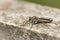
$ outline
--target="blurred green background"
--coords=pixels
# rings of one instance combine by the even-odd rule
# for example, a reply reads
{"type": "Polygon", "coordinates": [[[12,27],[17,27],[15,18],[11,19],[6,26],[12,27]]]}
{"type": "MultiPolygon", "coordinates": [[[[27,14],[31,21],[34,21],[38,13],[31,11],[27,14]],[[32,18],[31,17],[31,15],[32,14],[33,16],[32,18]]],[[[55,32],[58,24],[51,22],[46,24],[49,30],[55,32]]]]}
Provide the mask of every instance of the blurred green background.
{"type": "Polygon", "coordinates": [[[53,7],[60,8],[60,0],[23,0],[26,1],[31,2],[43,5],[45,5],[53,7]]]}

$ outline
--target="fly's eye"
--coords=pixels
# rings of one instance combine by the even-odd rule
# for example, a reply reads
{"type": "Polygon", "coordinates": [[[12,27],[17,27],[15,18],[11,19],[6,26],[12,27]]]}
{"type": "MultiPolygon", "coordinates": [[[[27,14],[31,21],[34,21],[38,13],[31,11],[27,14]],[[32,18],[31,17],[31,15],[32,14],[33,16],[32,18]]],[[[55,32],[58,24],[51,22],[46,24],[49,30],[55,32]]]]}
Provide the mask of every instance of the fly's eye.
{"type": "Polygon", "coordinates": [[[33,18],[29,17],[29,21],[33,18]]]}

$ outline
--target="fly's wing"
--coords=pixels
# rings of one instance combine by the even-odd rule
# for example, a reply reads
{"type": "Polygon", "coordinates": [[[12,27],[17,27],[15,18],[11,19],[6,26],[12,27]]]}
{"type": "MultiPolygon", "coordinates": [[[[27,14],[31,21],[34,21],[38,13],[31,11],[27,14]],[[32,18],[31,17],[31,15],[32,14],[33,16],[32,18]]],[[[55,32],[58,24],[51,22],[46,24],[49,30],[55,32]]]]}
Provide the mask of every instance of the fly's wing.
{"type": "Polygon", "coordinates": [[[42,23],[51,23],[53,21],[50,17],[50,19],[44,18],[39,18],[39,22],[42,23]]]}

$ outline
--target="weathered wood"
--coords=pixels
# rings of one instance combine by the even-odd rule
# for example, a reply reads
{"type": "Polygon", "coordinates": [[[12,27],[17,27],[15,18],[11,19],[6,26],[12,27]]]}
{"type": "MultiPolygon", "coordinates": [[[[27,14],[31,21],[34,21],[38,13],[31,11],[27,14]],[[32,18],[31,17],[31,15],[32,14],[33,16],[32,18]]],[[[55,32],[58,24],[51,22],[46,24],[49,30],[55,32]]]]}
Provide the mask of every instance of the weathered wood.
{"type": "MultiPolygon", "coordinates": [[[[60,40],[60,18],[59,17],[60,17],[60,9],[52,8],[52,7],[47,7],[47,6],[37,5],[37,4],[33,4],[34,3],[20,2],[19,4],[18,2],[12,2],[11,4],[12,4],[10,9],[7,10],[2,10],[0,11],[0,23],[3,23],[3,24],[0,24],[0,33],[1,35],[0,35],[1,40],[6,39],[6,40],[19,40],[20,39],[20,40],[25,40],[25,39],[28,40],[29,39],[29,40],[42,40],[43,39],[43,40],[60,40]],[[39,17],[40,19],[42,19],[41,21],[43,22],[42,20],[46,20],[41,18],[46,18],[47,20],[48,18],[52,18],[53,20],[52,22],[49,21],[50,23],[40,23],[40,24],[33,25],[26,20],[29,20],[29,17],[36,16],[39,17]],[[45,38],[46,35],[48,36],[45,38]],[[27,32],[27,30],[29,31],[27,32]],[[42,34],[42,36],[40,36],[42,34]],[[43,38],[42,36],[44,36],[43,38]],[[8,24],[6,25],[6,24],[8,24]],[[25,30],[23,31],[23,30],[25,30]],[[31,32],[33,32],[31,33],[31,32]],[[23,33],[21,34],[21,33],[23,33]],[[25,33],[27,33],[25,34],[25,33]],[[45,35],[45,34],[47,34],[45,35]],[[7,27],[8,26],[8,27],[7,27]],[[21,30],[20,29],[21,29],[21,30]],[[35,31],[35,32],[34,32],[35,31]],[[29,34],[30,33],[30,34],[29,34]],[[11,34],[11,35],[10,34],[11,34]],[[21,36],[22,35],[22,36],[21,36]],[[25,38],[24,37],[25,37],[25,38]],[[32,38],[31,38],[32,37],[32,38]],[[45,39],[44,38],[45,38],[45,39]]],[[[44,21],[47,22],[47,21],[44,21]]],[[[49,19],[50,20],[50,19],[49,19]]]]}

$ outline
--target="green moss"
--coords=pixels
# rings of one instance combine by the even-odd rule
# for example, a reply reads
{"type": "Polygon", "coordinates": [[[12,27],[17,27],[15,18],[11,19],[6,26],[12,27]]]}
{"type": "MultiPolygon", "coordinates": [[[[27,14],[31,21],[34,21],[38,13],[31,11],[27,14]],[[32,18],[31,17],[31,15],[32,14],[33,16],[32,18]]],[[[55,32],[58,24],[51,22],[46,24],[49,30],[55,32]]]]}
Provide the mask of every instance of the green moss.
{"type": "Polygon", "coordinates": [[[24,0],[26,1],[35,3],[43,5],[45,5],[53,7],[60,8],[60,4],[59,6],[60,2],[60,0],[24,0]]]}

